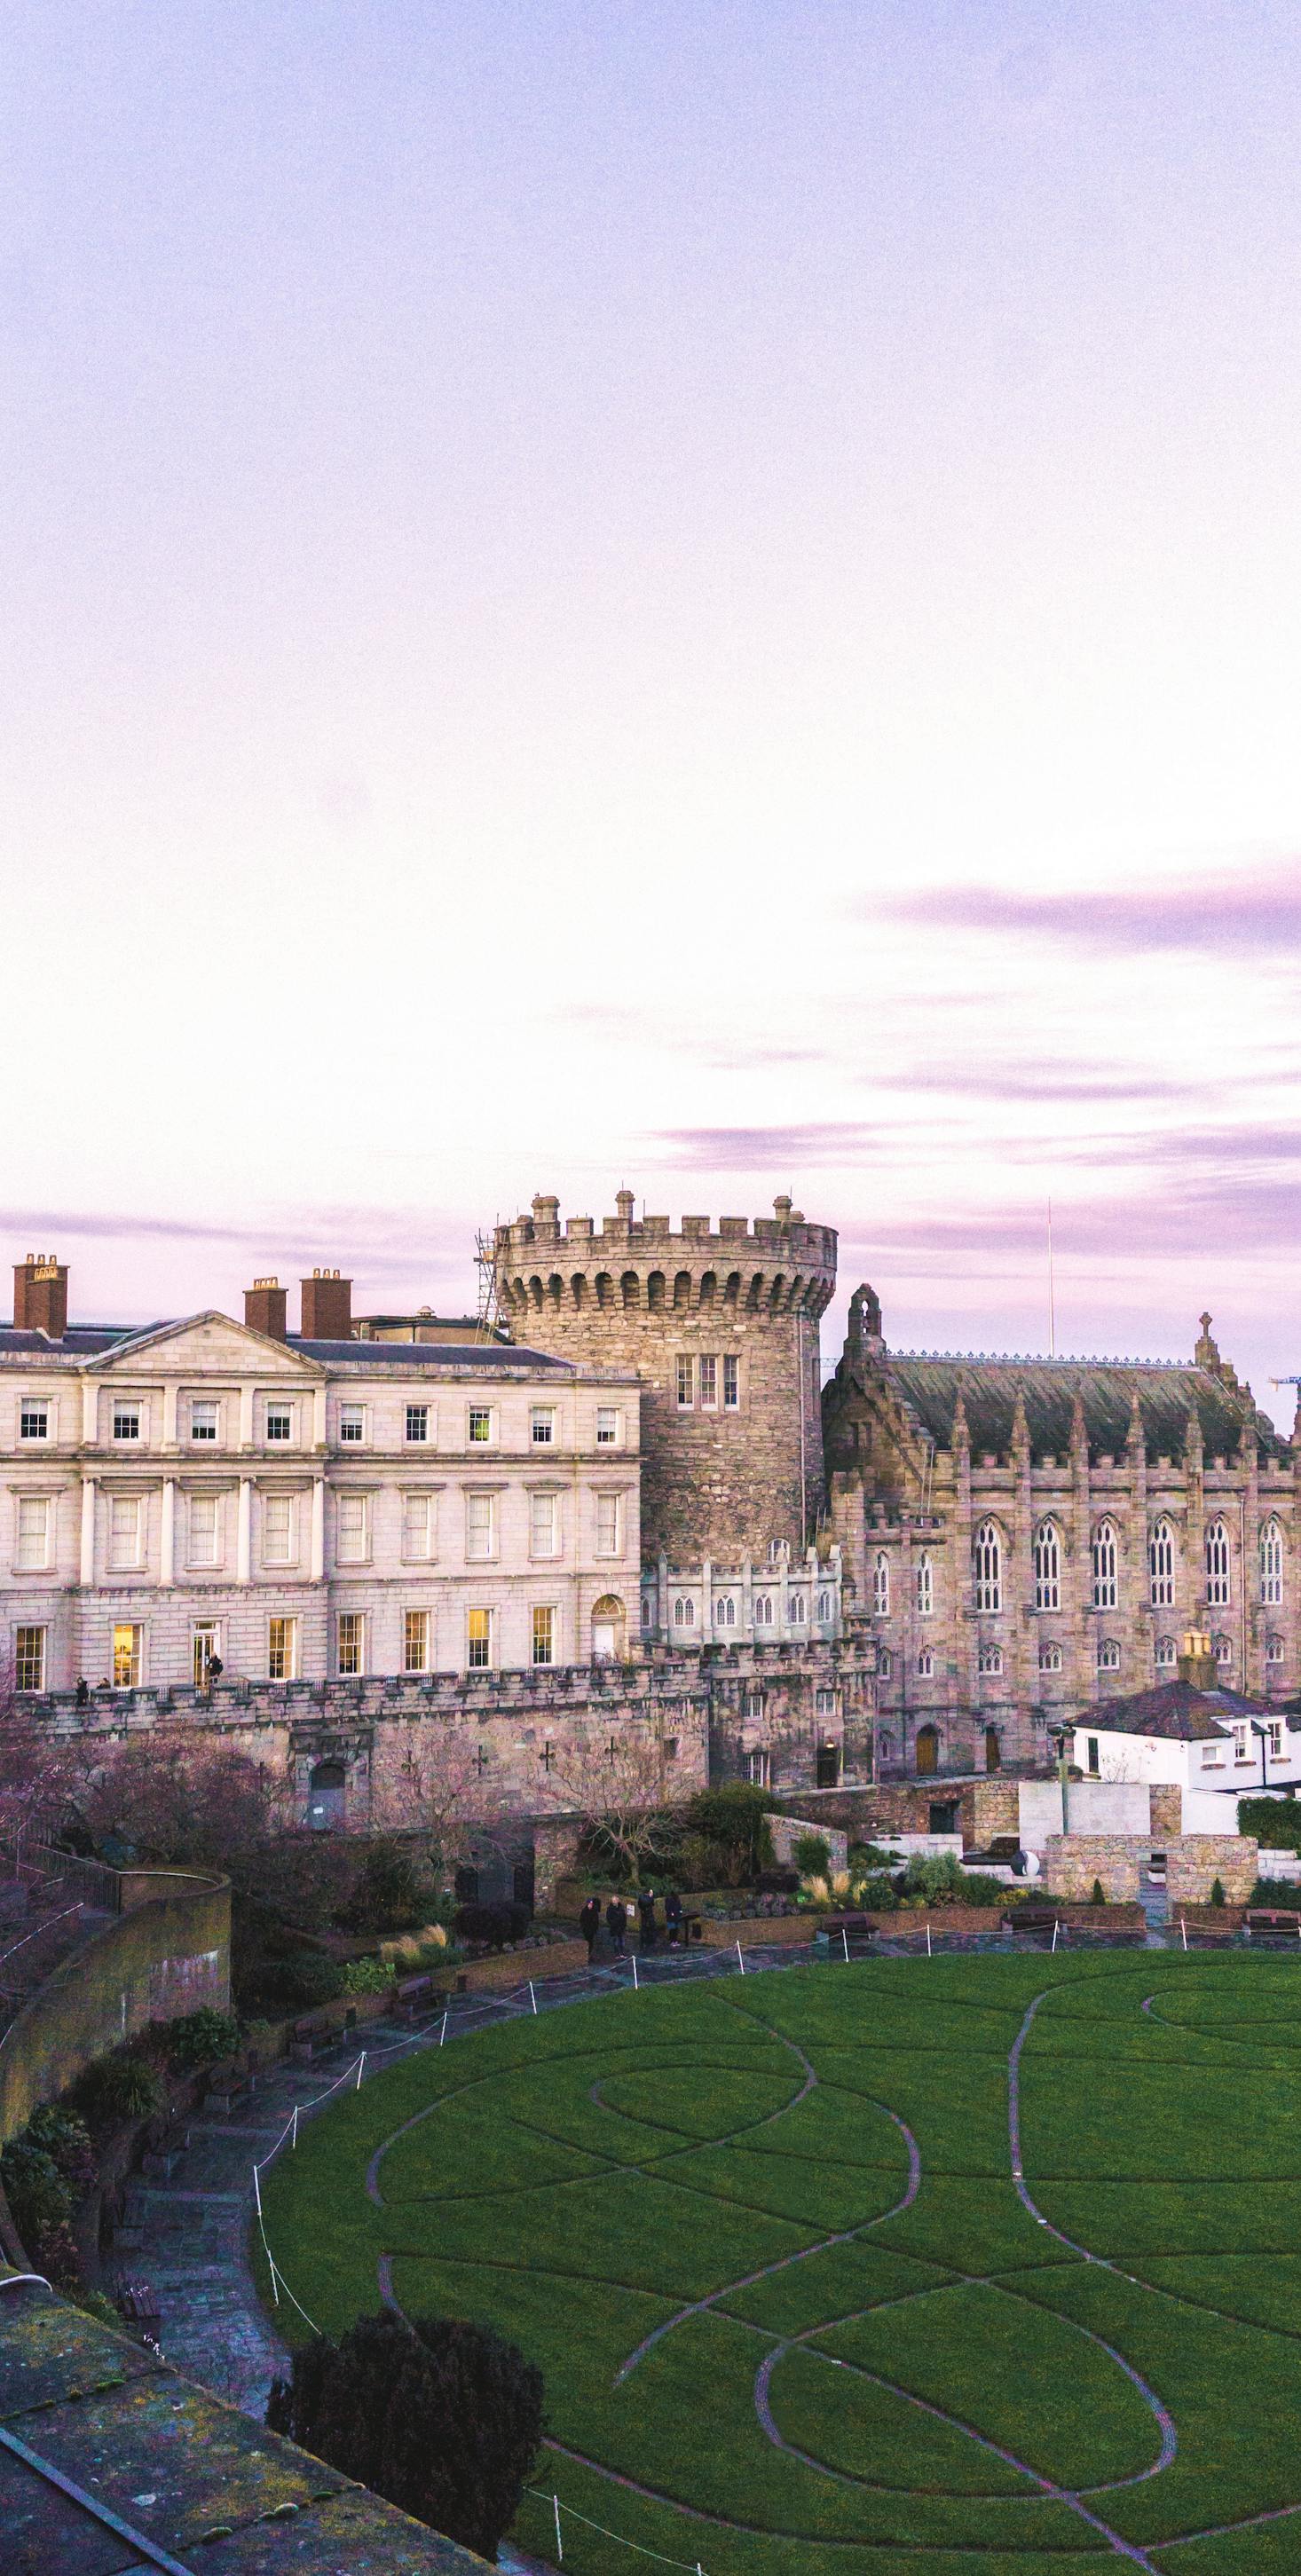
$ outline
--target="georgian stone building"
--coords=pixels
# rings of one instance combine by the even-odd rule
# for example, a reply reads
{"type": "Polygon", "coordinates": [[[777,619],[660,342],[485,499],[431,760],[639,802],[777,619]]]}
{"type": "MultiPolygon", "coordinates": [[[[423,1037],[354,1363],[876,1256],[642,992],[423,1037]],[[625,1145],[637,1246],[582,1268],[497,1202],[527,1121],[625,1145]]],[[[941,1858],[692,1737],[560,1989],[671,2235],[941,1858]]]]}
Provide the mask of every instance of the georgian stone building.
{"type": "Polygon", "coordinates": [[[1052,1729],[1097,1701],[1174,1678],[1183,1631],[1207,1630],[1222,1681],[1235,1690],[1278,1699],[1298,1690],[1301,1439],[1285,1442],[1219,1354],[1205,1316],[1191,1365],[891,1353],[874,1292],[864,1285],[853,1298],[844,1353],[823,1398],[830,1513],[844,1561],[848,1627],[877,1642],[877,1766],[880,1773],[987,1770],[1048,1755],[1052,1729]]]}

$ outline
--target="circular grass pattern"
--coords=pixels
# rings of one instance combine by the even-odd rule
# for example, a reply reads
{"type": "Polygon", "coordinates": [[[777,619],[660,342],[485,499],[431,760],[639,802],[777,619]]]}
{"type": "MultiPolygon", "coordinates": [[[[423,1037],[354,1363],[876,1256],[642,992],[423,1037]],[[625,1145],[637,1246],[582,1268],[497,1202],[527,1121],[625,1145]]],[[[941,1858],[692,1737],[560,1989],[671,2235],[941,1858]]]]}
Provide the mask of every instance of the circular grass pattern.
{"type": "MultiPolygon", "coordinates": [[[[1301,1961],[1126,1954],[869,1962],[642,1990],[519,2021],[407,2060],[314,2122],[262,2183],[269,2241],[294,2293],[328,2331],[378,2304],[488,2320],[545,2370],[551,2439],[538,2480],[566,2503],[565,2570],[607,2576],[649,2564],[576,2518],[719,2576],[1093,2576],[1131,2566],[1171,2576],[1281,2576],[1301,2564],[1301,1961]]],[[[520,2545],[554,2559],[551,2505],[528,2501],[520,2545]]]]}

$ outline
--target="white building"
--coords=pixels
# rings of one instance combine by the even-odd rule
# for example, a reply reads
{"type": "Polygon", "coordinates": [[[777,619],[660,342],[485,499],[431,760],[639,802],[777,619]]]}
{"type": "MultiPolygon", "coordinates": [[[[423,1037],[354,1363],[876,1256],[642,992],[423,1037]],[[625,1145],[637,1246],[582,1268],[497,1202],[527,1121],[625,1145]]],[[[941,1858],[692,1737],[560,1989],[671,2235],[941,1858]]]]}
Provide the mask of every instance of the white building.
{"type": "Polygon", "coordinates": [[[837,1545],[822,1557],[814,1547],[799,1555],[784,1541],[773,1541],[763,1559],[705,1560],[701,1568],[675,1570],[662,1555],[657,1566],[643,1571],[641,1583],[641,1630],[643,1642],[669,1644],[681,1652],[720,1645],[830,1642],[841,1634],[842,1592],[841,1554],[837,1545]]]}
{"type": "Polygon", "coordinates": [[[1210,1639],[1205,1639],[1205,1684],[1187,1677],[1113,1701],[1099,1702],[1075,1722],[1068,1740],[1068,1758],[1088,1782],[1175,1785],[1182,1791],[1185,1832],[1237,1831],[1237,1798],[1284,1791],[1301,1781],[1301,1735],[1288,1712],[1273,1704],[1214,1686],[1210,1639]]]}
{"type": "Polygon", "coordinates": [[[303,1333],[286,1334],[284,1291],[264,1280],[247,1293],[244,1324],[215,1311],[142,1329],[68,1326],[66,1269],[32,1257],[15,1270],[15,1325],[0,1329],[0,1460],[5,1486],[0,1534],[0,1631],[22,1691],[197,1684],[218,1656],[228,1679],[295,1680],[578,1663],[626,1651],[639,1584],[639,1389],[635,1374],[589,1368],[496,1342],[437,1344],[351,1339],[350,1284],[329,1273],[303,1283],[303,1333]]]}

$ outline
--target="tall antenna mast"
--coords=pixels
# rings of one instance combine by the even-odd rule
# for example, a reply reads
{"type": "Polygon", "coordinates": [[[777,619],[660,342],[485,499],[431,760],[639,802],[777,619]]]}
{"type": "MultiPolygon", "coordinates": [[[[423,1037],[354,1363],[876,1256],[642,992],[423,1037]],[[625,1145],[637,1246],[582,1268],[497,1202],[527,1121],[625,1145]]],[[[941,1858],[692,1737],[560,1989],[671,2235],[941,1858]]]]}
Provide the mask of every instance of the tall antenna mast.
{"type": "Polygon", "coordinates": [[[1051,1197],[1047,1204],[1047,1241],[1050,1342],[1050,1356],[1055,1358],[1056,1352],[1055,1321],[1055,1294],[1051,1197]]]}

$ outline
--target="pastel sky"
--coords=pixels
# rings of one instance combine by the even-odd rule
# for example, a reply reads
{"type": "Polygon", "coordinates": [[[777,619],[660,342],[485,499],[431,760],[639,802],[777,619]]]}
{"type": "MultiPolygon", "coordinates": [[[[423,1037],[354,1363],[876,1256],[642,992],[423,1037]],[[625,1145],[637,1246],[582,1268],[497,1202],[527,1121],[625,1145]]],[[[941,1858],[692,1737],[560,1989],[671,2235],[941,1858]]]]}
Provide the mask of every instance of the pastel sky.
{"type": "Polygon", "coordinates": [[[567,1212],[603,1214],[624,1182],[656,1211],[765,1212],[777,1190],[841,1230],[843,1289],[872,1278],[901,1347],[1046,1347],[1045,1205],[1053,1199],[1059,1348],[1180,1356],[1202,1305],[1255,1386],[1301,1366],[1298,1003],[1301,915],[1301,14],[1269,0],[693,0],[4,0],[0,10],[0,847],[5,873],[3,1258],[51,1248],[72,1262],[78,1315],[141,1318],[237,1300],[253,1271],[339,1263],[364,1305],[471,1301],[473,1229],[553,1188],[567,1212]]]}

